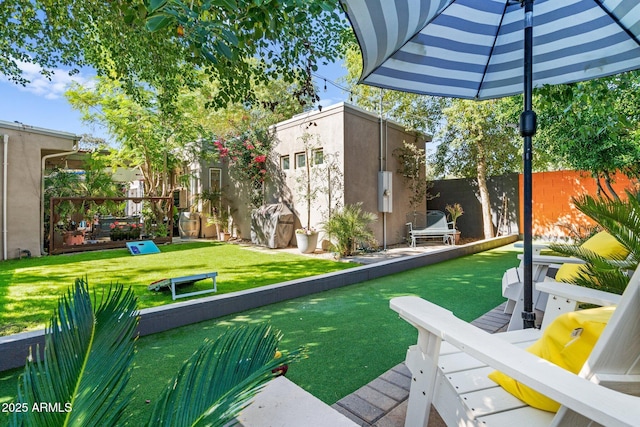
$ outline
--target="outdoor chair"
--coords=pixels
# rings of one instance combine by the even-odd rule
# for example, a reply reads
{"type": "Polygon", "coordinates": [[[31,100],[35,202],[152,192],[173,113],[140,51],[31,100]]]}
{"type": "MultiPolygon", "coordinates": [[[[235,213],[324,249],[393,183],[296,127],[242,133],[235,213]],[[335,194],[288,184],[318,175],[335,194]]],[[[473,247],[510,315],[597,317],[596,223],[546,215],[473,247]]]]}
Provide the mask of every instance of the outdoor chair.
{"type": "Polygon", "coordinates": [[[455,240],[456,231],[453,227],[453,222],[448,222],[444,212],[437,210],[430,210],[425,214],[414,212],[407,215],[407,224],[411,247],[416,247],[416,243],[417,239],[426,239],[441,238],[444,244],[454,244],[455,240]]]}
{"type": "MultiPolygon", "coordinates": [[[[547,255],[540,255],[540,251],[549,245],[535,244],[532,259],[532,274],[533,282],[552,281],[558,281],[571,283],[573,279],[578,276],[585,262],[578,258],[547,255]]],[[[521,261],[519,266],[507,270],[504,274],[502,280],[502,294],[507,300],[504,312],[510,314],[517,313],[511,319],[507,330],[521,329],[523,325],[519,315],[523,310],[524,306],[523,265],[521,261]]],[[[581,249],[587,249],[607,259],[622,259],[628,255],[627,249],[608,233],[603,231],[590,238],[581,245],[581,249]]],[[[534,290],[533,295],[534,310],[544,311],[547,301],[548,294],[534,290]]],[[[522,255],[517,256],[522,261],[522,255]]]]}
{"type": "MultiPolygon", "coordinates": [[[[588,310],[575,312],[579,302],[611,307],[603,310],[614,311],[591,351],[583,354],[585,362],[574,374],[523,349],[534,343],[539,349],[542,332],[537,328],[490,334],[457,318],[450,312],[430,302],[411,296],[393,298],[390,307],[418,330],[417,345],[409,347],[406,362],[412,376],[406,419],[406,427],[427,425],[430,408],[432,404],[448,426],[594,426],[637,426],[640,419],[640,283],[640,272],[635,272],[622,296],[560,282],[537,282],[538,290],[550,294],[541,329],[549,328],[544,335],[551,335],[557,324],[571,316],[585,315],[588,310]],[[486,375],[497,369],[515,380],[541,393],[559,404],[560,408],[556,413],[534,408],[506,391],[486,375]]],[[[571,344],[587,335],[577,328],[565,337],[571,339],[563,350],[565,357],[574,348],[571,344]]]]}

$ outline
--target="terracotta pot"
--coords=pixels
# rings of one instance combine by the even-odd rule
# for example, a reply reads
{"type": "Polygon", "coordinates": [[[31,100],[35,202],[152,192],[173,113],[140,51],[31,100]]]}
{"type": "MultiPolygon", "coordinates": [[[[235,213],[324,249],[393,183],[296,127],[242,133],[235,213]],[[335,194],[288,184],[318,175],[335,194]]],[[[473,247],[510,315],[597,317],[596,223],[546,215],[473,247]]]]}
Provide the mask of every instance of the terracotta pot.
{"type": "Polygon", "coordinates": [[[69,245],[80,245],[84,243],[84,236],[81,234],[77,234],[73,232],[69,232],[64,235],[64,244],[69,245]]]}

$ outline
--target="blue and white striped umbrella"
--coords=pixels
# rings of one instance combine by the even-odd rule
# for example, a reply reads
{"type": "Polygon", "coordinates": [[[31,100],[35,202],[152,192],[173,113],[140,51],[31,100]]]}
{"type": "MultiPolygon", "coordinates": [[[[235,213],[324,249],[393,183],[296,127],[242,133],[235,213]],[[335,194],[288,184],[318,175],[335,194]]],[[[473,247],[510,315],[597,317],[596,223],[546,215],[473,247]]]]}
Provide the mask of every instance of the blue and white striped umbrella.
{"type": "MultiPolygon", "coordinates": [[[[341,0],[361,47],[363,59],[362,83],[384,88],[431,95],[472,99],[489,99],[523,93],[523,44],[524,10],[519,1],[493,0],[341,0]]],[[[640,68],[640,1],[634,0],[535,0],[533,20],[533,87],[587,80],[640,68]]]]}
{"type": "Polygon", "coordinates": [[[543,85],[577,82],[615,74],[640,68],[640,0],[534,0],[526,0],[340,0],[354,30],[362,51],[363,61],[362,83],[383,88],[429,95],[482,100],[524,93],[524,110],[520,119],[520,133],[523,137],[524,225],[524,310],[522,314],[524,327],[533,327],[535,318],[532,305],[532,138],[536,131],[536,117],[532,107],[532,89],[543,85]]]}

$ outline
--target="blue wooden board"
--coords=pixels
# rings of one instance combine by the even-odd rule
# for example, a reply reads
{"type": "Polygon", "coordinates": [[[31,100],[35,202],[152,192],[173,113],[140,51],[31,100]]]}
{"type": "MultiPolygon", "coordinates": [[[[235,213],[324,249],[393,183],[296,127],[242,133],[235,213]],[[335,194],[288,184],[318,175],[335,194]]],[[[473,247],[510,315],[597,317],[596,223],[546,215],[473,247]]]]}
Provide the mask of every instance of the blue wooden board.
{"type": "Polygon", "coordinates": [[[144,241],[128,242],[127,241],[126,245],[132,255],[140,255],[149,254],[160,253],[159,249],[153,241],[149,240],[142,240],[144,241]]]}

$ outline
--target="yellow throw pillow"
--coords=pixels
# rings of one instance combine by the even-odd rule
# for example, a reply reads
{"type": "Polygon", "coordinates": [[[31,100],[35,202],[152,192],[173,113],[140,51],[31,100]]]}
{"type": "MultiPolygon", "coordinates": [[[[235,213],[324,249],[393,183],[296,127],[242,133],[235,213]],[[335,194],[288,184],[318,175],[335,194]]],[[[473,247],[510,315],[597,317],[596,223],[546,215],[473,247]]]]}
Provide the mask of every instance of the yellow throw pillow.
{"type": "MultiPolygon", "coordinates": [[[[581,245],[581,248],[589,250],[605,258],[625,258],[628,254],[628,250],[610,234],[604,231],[596,234],[581,245]]],[[[556,281],[572,283],[584,269],[583,265],[564,263],[558,270],[555,277],[556,281]]]]}
{"type": "MultiPolygon", "coordinates": [[[[579,372],[586,361],[600,335],[616,307],[600,307],[563,314],[555,319],[543,332],[542,337],[529,347],[527,351],[555,364],[575,374],[579,372]]],[[[557,402],[522,384],[501,372],[493,371],[488,377],[503,387],[506,391],[533,407],[556,413],[560,406],[557,402]]]]}

